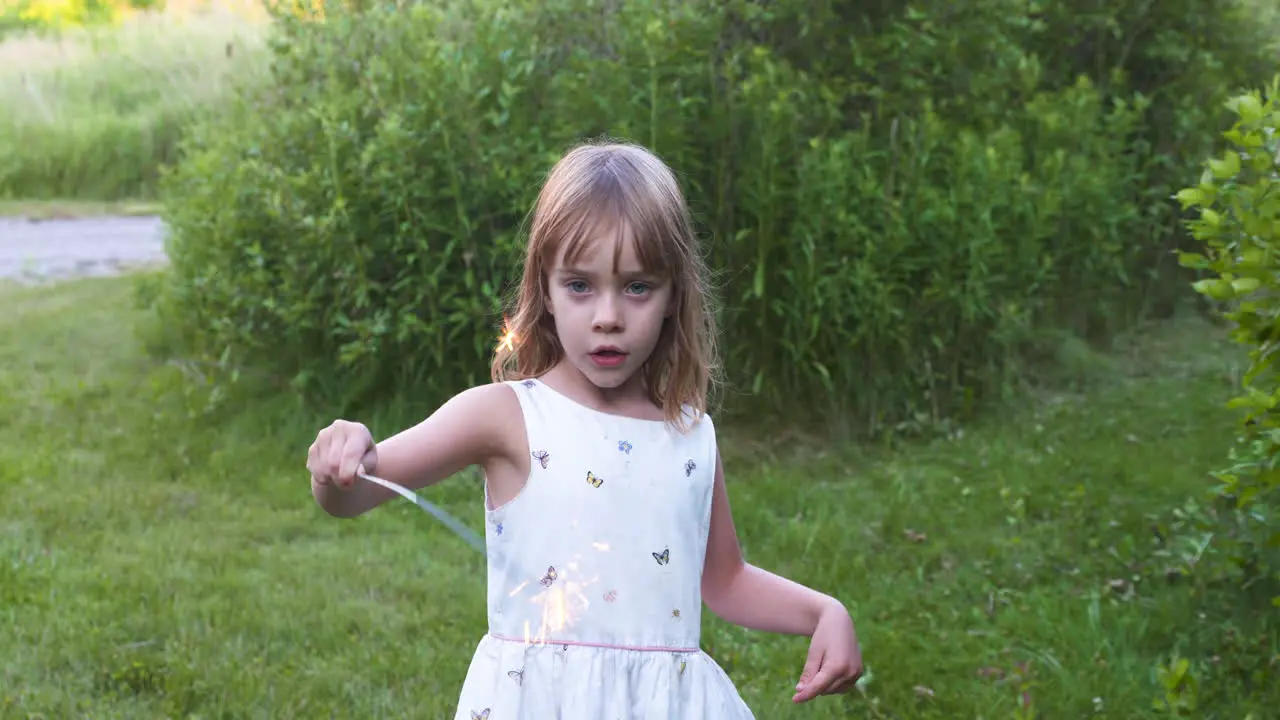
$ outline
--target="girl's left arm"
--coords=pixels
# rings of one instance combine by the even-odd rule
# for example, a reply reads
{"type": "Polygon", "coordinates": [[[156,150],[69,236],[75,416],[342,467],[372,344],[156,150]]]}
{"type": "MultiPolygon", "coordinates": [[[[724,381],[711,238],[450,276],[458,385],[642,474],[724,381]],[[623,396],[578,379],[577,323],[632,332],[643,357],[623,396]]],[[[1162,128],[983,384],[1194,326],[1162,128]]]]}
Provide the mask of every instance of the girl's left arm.
{"type": "Polygon", "coordinates": [[[723,463],[717,451],[710,526],[702,583],[702,599],[716,615],[727,621],[751,629],[812,637],[808,657],[793,702],[804,702],[818,695],[843,692],[853,687],[863,671],[861,654],[852,620],[843,604],[836,599],[747,563],[743,559],[725,489],[723,463]]]}
{"type": "Polygon", "coordinates": [[[812,635],[823,612],[836,607],[843,611],[843,605],[834,598],[747,563],[743,559],[727,496],[722,461],[717,452],[710,526],[702,583],[702,599],[716,615],[729,622],[754,630],[807,636],[812,635]]]}

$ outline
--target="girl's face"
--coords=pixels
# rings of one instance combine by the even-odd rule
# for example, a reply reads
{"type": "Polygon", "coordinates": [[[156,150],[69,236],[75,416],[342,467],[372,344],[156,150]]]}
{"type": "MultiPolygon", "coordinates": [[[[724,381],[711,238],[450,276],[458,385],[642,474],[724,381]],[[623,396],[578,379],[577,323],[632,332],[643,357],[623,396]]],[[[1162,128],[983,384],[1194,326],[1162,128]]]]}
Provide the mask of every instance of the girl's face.
{"type": "Polygon", "coordinates": [[[611,389],[622,387],[644,365],[658,342],[664,321],[671,313],[674,295],[670,280],[644,272],[629,232],[624,239],[615,272],[614,232],[603,232],[590,239],[577,259],[570,265],[565,265],[563,249],[549,269],[547,305],[567,360],[598,388],[611,389]]]}

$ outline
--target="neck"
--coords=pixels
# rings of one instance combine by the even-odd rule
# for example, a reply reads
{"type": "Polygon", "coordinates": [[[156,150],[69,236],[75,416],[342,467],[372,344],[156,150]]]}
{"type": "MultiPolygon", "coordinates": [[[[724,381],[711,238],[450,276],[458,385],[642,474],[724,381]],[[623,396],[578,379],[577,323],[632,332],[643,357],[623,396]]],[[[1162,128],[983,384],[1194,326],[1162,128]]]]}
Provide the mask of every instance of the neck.
{"type": "Polygon", "coordinates": [[[603,410],[622,410],[655,407],[649,397],[642,373],[638,371],[617,387],[601,387],[592,382],[568,361],[562,359],[549,371],[542,378],[551,385],[582,403],[603,410]]]}

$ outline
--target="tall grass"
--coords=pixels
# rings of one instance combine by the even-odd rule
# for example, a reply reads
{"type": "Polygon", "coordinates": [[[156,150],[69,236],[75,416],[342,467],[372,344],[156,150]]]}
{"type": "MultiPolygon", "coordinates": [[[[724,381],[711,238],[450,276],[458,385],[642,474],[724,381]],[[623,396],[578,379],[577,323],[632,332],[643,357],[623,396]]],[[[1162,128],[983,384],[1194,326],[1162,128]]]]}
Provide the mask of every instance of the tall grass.
{"type": "Polygon", "coordinates": [[[161,13],[137,13],[114,25],[78,28],[55,34],[27,32],[0,42],[0,198],[70,198],[100,200],[153,197],[160,166],[172,160],[181,128],[196,116],[217,111],[239,83],[256,83],[265,73],[266,24],[253,4],[224,2],[169,6],[161,13]]]}

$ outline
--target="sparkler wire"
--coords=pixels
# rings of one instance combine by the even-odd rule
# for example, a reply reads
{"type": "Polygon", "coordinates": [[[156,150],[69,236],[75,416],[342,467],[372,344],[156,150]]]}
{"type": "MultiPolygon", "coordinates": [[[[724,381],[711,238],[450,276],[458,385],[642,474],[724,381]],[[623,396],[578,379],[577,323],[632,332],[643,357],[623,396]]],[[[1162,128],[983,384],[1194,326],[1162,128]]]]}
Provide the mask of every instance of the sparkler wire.
{"type": "Polygon", "coordinates": [[[471,546],[482,553],[486,550],[484,540],[473,531],[444,510],[410,490],[393,482],[362,472],[357,472],[358,477],[382,486],[400,495],[435,517],[471,546]]]}

